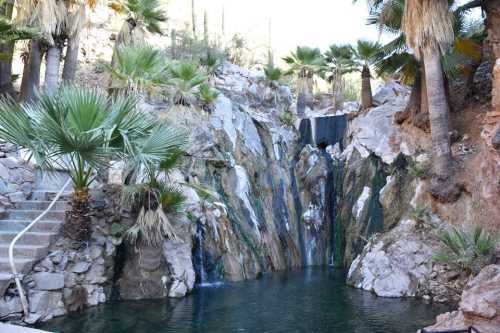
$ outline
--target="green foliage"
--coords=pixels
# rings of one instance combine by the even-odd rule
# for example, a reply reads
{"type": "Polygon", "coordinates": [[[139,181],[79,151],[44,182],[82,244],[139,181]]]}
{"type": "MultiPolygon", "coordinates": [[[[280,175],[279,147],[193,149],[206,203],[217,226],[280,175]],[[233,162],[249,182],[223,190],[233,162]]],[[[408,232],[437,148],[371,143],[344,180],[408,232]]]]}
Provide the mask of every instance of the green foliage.
{"type": "Polygon", "coordinates": [[[25,27],[19,27],[12,24],[7,18],[0,16],[0,41],[5,42],[11,42],[19,40],[24,40],[34,38],[39,36],[39,31],[33,28],[25,27]]]}
{"type": "Polygon", "coordinates": [[[415,208],[414,206],[412,213],[412,217],[416,222],[421,223],[426,223],[429,215],[429,210],[427,207],[421,206],[416,206],[415,208]]]}
{"type": "Polygon", "coordinates": [[[0,99],[0,138],[29,150],[40,165],[46,168],[61,168],[69,171],[76,190],[87,188],[93,181],[97,170],[105,168],[112,159],[124,159],[129,170],[139,170],[137,165],[147,165],[163,159],[180,142],[185,143],[183,135],[165,124],[157,122],[139,111],[136,107],[137,101],[132,97],[119,96],[111,98],[94,89],[71,86],[65,86],[55,95],[40,94],[36,103],[19,105],[10,98],[0,99]]]}
{"type": "Polygon", "coordinates": [[[212,108],[214,103],[219,95],[219,93],[217,90],[213,89],[207,84],[201,84],[199,88],[199,90],[198,95],[202,102],[202,107],[204,110],[211,111],[212,108]]]}
{"type": "Polygon", "coordinates": [[[430,166],[426,166],[421,164],[413,163],[411,163],[408,168],[409,174],[411,176],[415,178],[422,179],[429,177],[431,171],[430,170],[430,166]]]}
{"type": "Polygon", "coordinates": [[[212,49],[208,47],[205,55],[201,57],[200,58],[200,64],[205,68],[206,72],[210,75],[214,75],[217,69],[220,65],[222,57],[221,56],[217,56],[217,52],[216,52],[212,49]]]}
{"type": "Polygon", "coordinates": [[[268,64],[264,69],[264,72],[267,80],[272,83],[275,83],[279,81],[283,75],[283,71],[279,68],[278,67],[274,67],[272,64],[268,64]]]}
{"type": "Polygon", "coordinates": [[[133,92],[141,92],[145,91],[152,92],[156,91],[159,87],[164,87],[168,81],[168,77],[169,73],[164,54],[151,46],[146,44],[127,44],[118,48],[116,54],[116,60],[114,65],[106,67],[113,77],[113,88],[133,92]]]}
{"type": "Polygon", "coordinates": [[[168,84],[173,88],[174,104],[189,105],[193,102],[195,95],[199,88],[208,78],[205,72],[199,67],[197,63],[188,61],[179,61],[169,66],[170,78],[168,84]]]}
{"type": "Polygon", "coordinates": [[[149,170],[143,177],[136,176],[136,184],[128,185],[124,188],[122,195],[122,201],[124,205],[134,207],[138,212],[138,216],[135,223],[126,233],[127,239],[132,243],[136,244],[138,243],[155,246],[159,246],[165,237],[171,239],[178,238],[167,214],[172,216],[181,212],[186,198],[183,194],[180,187],[166,181],[171,170],[179,165],[181,158],[184,154],[183,143],[179,142],[171,147],[170,153],[154,163],[142,165],[142,169],[149,170]]]}
{"type": "Polygon", "coordinates": [[[295,74],[299,77],[311,77],[315,74],[319,73],[325,64],[325,61],[321,52],[318,48],[302,47],[298,46],[295,52],[293,52],[288,56],[282,59],[289,65],[289,69],[288,74],[295,74]]]}
{"type": "Polygon", "coordinates": [[[284,112],[279,116],[279,120],[281,124],[285,126],[292,127],[295,125],[294,122],[294,118],[292,114],[288,112],[284,112]]]}
{"type": "Polygon", "coordinates": [[[477,226],[472,232],[462,230],[454,227],[450,230],[441,232],[440,239],[444,249],[434,257],[436,261],[448,264],[454,267],[465,271],[469,273],[478,273],[481,268],[491,263],[498,240],[477,226]]]}
{"type": "Polygon", "coordinates": [[[129,18],[134,20],[136,24],[143,26],[150,32],[161,34],[162,32],[160,25],[167,20],[166,14],[161,5],[160,0],[115,0],[108,5],[114,10],[125,15],[129,18]]]}
{"type": "Polygon", "coordinates": [[[351,73],[344,75],[343,80],[344,78],[344,89],[343,93],[344,95],[345,101],[350,102],[355,102],[360,100],[361,83],[361,79],[359,75],[355,75],[351,73]]]}

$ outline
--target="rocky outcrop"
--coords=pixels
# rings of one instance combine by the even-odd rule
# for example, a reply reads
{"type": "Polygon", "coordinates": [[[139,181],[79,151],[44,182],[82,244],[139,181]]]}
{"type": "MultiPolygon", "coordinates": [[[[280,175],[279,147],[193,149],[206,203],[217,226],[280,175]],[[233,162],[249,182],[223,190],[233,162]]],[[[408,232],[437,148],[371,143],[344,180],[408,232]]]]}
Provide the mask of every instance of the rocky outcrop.
{"type": "Polygon", "coordinates": [[[473,326],[483,333],[498,333],[500,326],[500,265],[491,265],[486,267],[472,280],[467,285],[462,295],[458,310],[453,312],[443,314],[437,317],[437,323],[429,328],[431,330],[446,330],[444,329],[455,330],[466,329],[471,326],[473,326]]]}

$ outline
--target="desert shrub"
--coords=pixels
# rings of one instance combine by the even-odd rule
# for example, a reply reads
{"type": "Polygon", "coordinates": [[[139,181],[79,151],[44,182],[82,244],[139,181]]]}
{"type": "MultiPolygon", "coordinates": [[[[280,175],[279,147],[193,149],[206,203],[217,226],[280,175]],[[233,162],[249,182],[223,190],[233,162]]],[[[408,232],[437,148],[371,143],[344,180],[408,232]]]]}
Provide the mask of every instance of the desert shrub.
{"type": "Polygon", "coordinates": [[[496,245],[498,241],[495,237],[485,231],[481,228],[477,227],[472,231],[467,231],[454,227],[450,230],[443,231],[439,237],[443,247],[442,251],[435,255],[434,260],[443,263],[447,264],[455,268],[471,273],[477,273],[485,266],[491,263],[493,259],[496,245]]]}

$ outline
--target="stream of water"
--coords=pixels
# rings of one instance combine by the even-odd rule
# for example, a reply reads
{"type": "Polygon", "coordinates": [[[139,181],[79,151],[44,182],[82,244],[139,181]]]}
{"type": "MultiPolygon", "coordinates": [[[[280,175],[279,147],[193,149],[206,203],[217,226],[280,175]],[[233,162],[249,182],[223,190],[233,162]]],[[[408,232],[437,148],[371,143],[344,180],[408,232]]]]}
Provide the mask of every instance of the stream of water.
{"type": "Polygon", "coordinates": [[[293,332],[338,333],[409,333],[432,323],[438,313],[450,310],[445,306],[427,303],[419,300],[379,298],[370,293],[357,290],[345,286],[343,273],[326,268],[312,268],[301,271],[267,274],[259,280],[224,284],[217,287],[199,288],[190,296],[180,299],[116,302],[89,309],[81,313],[73,313],[43,324],[41,328],[54,332],[65,333],[200,333],[246,332],[287,333],[293,332]]]}

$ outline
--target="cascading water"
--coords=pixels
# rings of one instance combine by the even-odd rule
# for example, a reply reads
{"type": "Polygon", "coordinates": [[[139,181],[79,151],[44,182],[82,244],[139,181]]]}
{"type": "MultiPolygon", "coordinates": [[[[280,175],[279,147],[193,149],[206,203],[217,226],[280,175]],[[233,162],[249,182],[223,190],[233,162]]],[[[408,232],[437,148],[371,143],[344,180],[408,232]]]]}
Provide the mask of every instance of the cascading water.
{"type": "Polygon", "coordinates": [[[196,231],[194,251],[194,264],[196,275],[197,283],[202,286],[208,283],[207,278],[207,273],[205,267],[206,257],[204,247],[205,228],[204,224],[200,221],[198,221],[196,231]]]}
{"type": "MultiPolygon", "coordinates": [[[[298,149],[293,165],[297,164],[298,156],[306,145],[310,145],[320,150],[320,156],[325,161],[326,169],[326,178],[322,185],[321,196],[313,197],[308,210],[305,214],[311,220],[321,220],[319,224],[304,228],[304,234],[301,238],[305,264],[309,266],[316,264],[327,264],[340,267],[342,263],[342,228],[339,210],[339,205],[342,195],[343,173],[343,164],[339,158],[344,146],[344,141],[347,125],[346,115],[341,116],[329,116],[303,119],[299,126],[300,137],[298,149]]],[[[295,185],[293,189],[296,204],[300,202],[299,192],[295,185]]],[[[297,211],[302,213],[302,209],[297,211]]]]}

